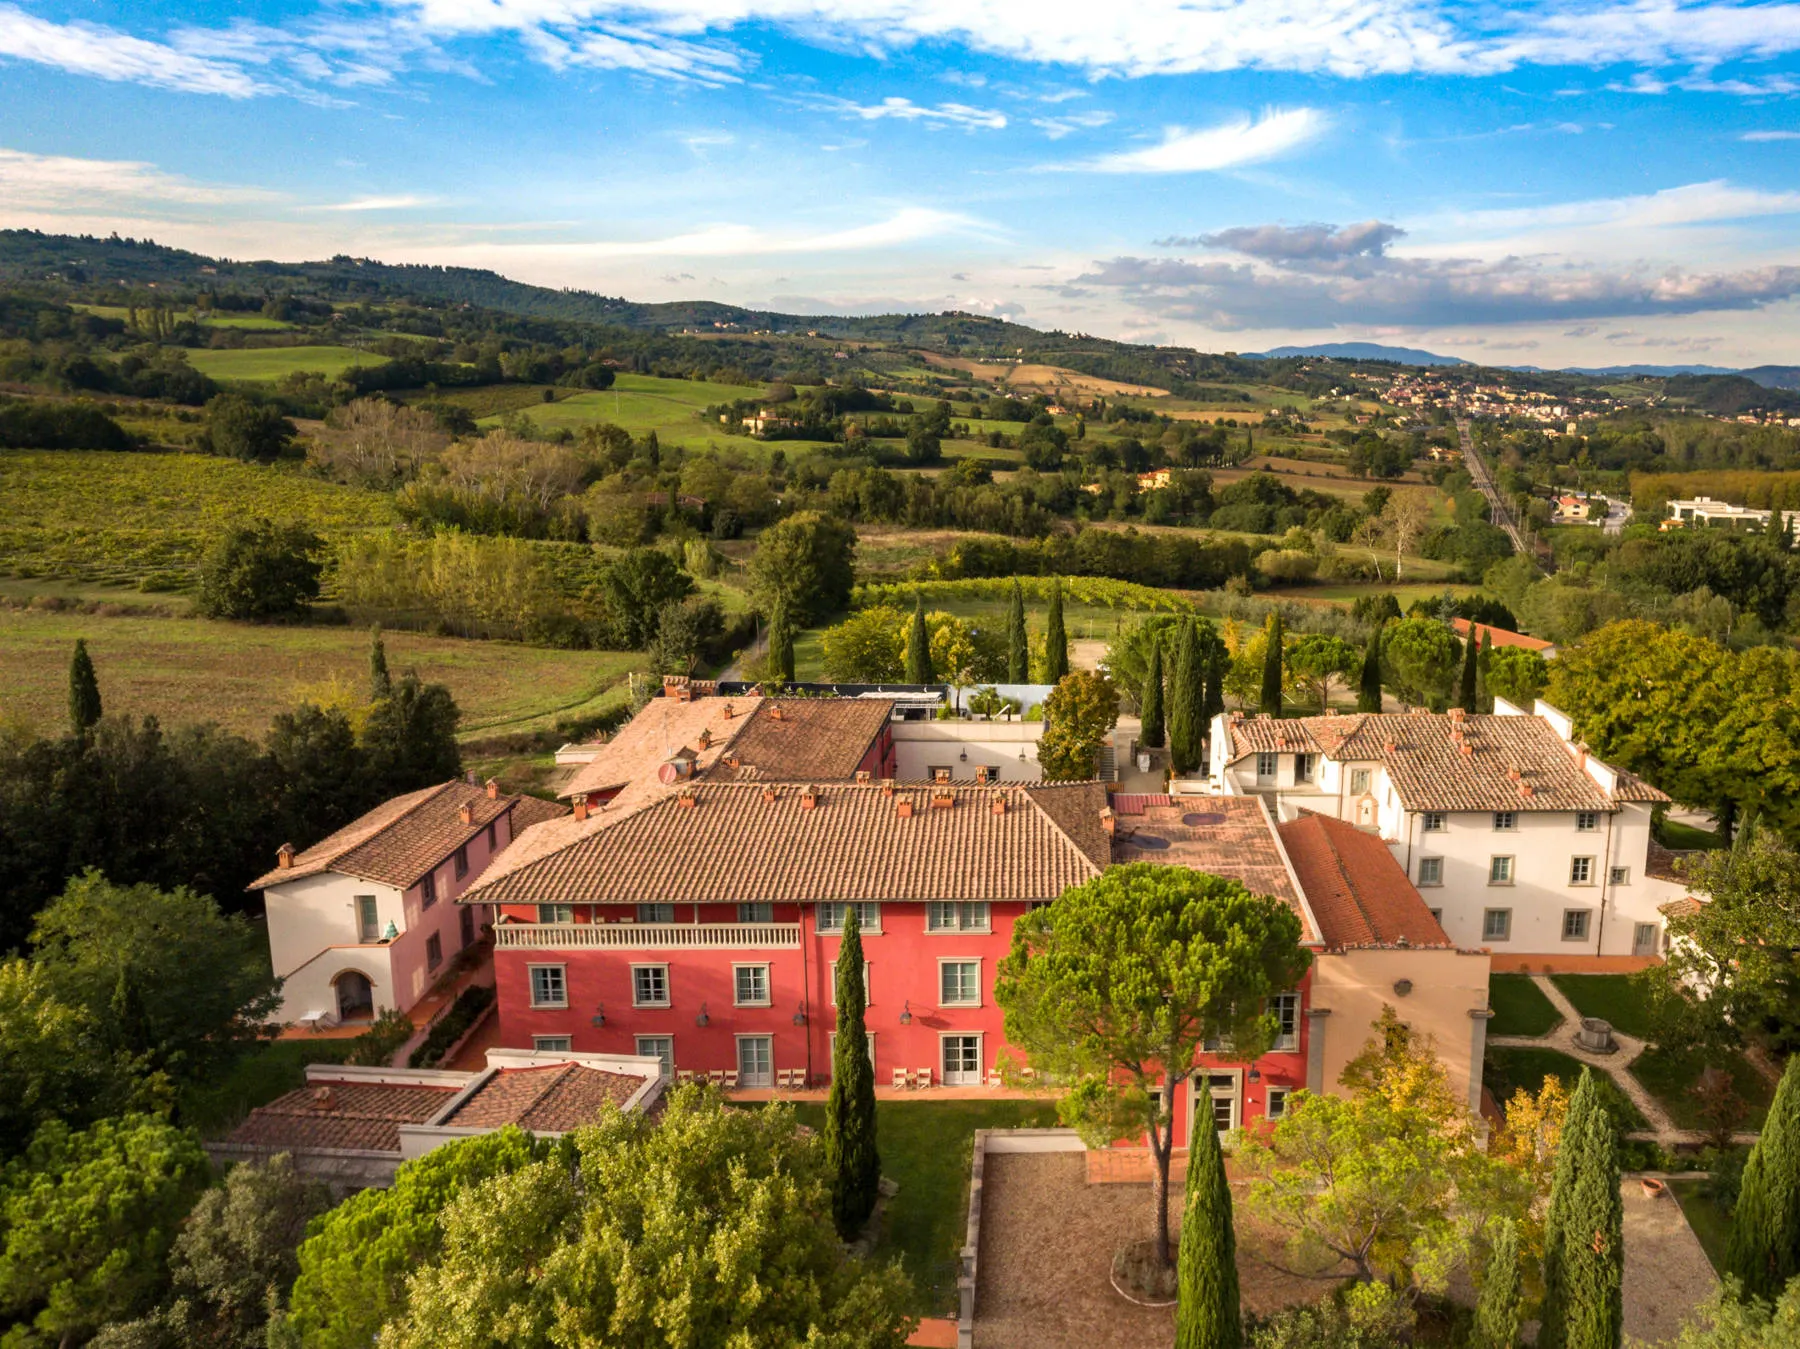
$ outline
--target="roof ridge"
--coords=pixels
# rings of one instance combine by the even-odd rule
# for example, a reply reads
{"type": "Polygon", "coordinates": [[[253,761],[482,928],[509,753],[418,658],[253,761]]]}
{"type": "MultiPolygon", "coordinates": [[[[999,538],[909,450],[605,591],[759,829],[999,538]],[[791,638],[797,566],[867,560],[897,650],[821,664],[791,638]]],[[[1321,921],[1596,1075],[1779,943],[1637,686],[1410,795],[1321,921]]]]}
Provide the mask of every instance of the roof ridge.
{"type": "MultiPolygon", "coordinates": [[[[1044,809],[1035,799],[1035,792],[1085,787],[1085,783],[1045,783],[1040,781],[1036,786],[1029,784],[1011,784],[1020,787],[1031,805],[1069,849],[1086,864],[1104,872],[1105,866],[1097,863],[1062,826],[1052,813],[1044,809]]],[[[1109,809],[1111,798],[1105,798],[1109,809]]],[[[1006,784],[982,784],[993,786],[1006,784]]]]}
{"type": "Polygon", "coordinates": [[[464,782],[462,778],[453,778],[430,788],[421,789],[419,799],[370,834],[331,856],[329,860],[334,862],[342,859],[400,824],[432,801],[449,788],[464,782]]]}

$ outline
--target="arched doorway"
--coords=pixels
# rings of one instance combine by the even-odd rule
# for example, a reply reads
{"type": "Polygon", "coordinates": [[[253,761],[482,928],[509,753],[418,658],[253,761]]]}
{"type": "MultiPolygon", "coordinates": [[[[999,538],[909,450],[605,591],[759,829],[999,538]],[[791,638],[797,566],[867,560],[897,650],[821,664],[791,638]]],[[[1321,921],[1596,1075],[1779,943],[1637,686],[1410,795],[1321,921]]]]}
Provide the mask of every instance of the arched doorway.
{"type": "Polygon", "coordinates": [[[363,974],[356,971],[344,971],[334,981],[339,1021],[368,1020],[373,1018],[374,1011],[372,982],[363,974]]]}

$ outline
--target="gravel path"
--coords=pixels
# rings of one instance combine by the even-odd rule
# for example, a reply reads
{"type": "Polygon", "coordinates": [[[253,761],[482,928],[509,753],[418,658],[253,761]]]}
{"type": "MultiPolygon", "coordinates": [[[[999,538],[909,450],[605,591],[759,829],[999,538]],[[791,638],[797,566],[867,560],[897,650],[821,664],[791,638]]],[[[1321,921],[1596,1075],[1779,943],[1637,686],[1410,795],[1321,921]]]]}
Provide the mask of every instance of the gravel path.
{"type": "Polygon", "coordinates": [[[1713,1292],[1718,1282],[1713,1269],[1673,1194],[1666,1192],[1654,1199],[1647,1197],[1637,1176],[1626,1176],[1623,1182],[1625,1261],[1623,1286],[1625,1333],[1653,1345],[1673,1340],[1684,1322],[1713,1292]]]}

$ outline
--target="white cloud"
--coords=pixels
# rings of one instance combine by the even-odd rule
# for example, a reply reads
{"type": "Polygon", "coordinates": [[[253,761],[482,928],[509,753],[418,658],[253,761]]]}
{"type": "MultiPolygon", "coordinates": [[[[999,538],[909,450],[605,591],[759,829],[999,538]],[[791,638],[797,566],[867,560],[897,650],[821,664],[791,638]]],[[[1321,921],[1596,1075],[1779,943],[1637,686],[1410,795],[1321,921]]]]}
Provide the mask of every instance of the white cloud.
{"type": "Polygon", "coordinates": [[[867,121],[890,119],[931,123],[960,127],[966,129],[1004,129],[1009,123],[1004,113],[959,103],[941,103],[932,107],[916,104],[907,98],[891,96],[874,105],[863,105],[847,99],[828,99],[819,104],[822,109],[838,112],[867,121]]]}
{"type": "Polygon", "coordinates": [[[1739,139],[1746,142],[1776,142],[1800,140],[1800,131],[1788,130],[1760,130],[1743,133],[1739,139]]]}
{"type": "Polygon", "coordinates": [[[1078,130],[1093,129],[1106,125],[1114,120],[1114,114],[1103,110],[1055,117],[1032,118],[1032,125],[1044,131],[1049,140],[1058,140],[1078,130]]]}
{"type": "Polygon", "coordinates": [[[72,73],[175,90],[241,98],[268,91],[261,83],[238,67],[86,22],[58,25],[26,13],[12,5],[0,5],[0,56],[50,66],[72,73]]]}
{"type": "Polygon", "coordinates": [[[130,201],[194,205],[213,205],[281,200],[279,194],[252,188],[213,185],[162,172],[153,165],[136,161],[117,161],[41,155],[0,148],[0,199],[9,207],[54,210],[92,207],[97,199],[116,203],[130,201]]]}
{"type": "Polygon", "coordinates": [[[1800,213],[1800,191],[1773,192],[1736,187],[1723,180],[1713,180],[1660,190],[1653,193],[1536,206],[1449,212],[1431,222],[1420,222],[1421,233],[1430,227],[1465,240],[1471,235],[1511,235],[1529,231],[1571,227],[1591,230],[1654,229],[1800,213]]]}
{"type": "Polygon", "coordinates": [[[392,195],[367,197],[337,203],[323,204],[313,209],[337,212],[367,212],[409,209],[436,204],[438,199],[433,197],[412,195],[392,195]]]}
{"type": "Polygon", "coordinates": [[[1269,109],[1259,118],[1242,117],[1207,129],[1166,128],[1162,143],[1142,149],[1111,154],[1091,160],[1047,167],[1091,170],[1108,173],[1185,173],[1222,170],[1268,160],[1290,152],[1322,135],[1330,126],[1329,117],[1314,108],[1269,109]]]}

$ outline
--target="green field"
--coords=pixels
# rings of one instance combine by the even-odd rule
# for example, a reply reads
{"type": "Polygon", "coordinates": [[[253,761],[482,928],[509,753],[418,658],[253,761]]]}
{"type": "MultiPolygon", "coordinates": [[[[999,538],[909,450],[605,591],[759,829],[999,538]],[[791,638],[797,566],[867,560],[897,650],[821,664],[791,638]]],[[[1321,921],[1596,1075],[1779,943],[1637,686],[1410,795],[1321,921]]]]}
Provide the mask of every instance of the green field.
{"type": "MultiPolygon", "coordinates": [[[[76,638],[84,638],[94,659],[107,712],[156,715],[167,725],[209,720],[250,735],[261,735],[274,715],[303,700],[359,699],[366,681],[368,636],[355,628],[257,626],[184,618],[95,615],[34,610],[0,610],[0,719],[20,718],[44,734],[58,730],[66,715],[68,657],[76,638]]],[[[441,638],[396,631],[385,636],[390,666],[449,686],[464,714],[460,733],[470,739],[547,729],[562,718],[590,716],[612,705],[627,671],[641,662],[637,654],[552,650],[499,642],[441,638]]]]}
{"type": "Polygon", "coordinates": [[[329,540],[367,529],[386,529],[398,520],[391,497],[383,493],[339,485],[307,476],[291,465],[263,466],[203,455],[18,451],[0,451],[0,498],[7,506],[0,518],[0,572],[17,577],[36,577],[159,590],[185,589],[192,584],[197,564],[224,527],[249,519],[302,520],[329,540]]]}
{"type": "MultiPolygon", "coordinates": [[[[694,448],[734,446],[757,451],[778,447],[785,449],[790,457],[819,446],[820,442],[800,441],[760,442],[747,437],[728,435],[716,419],[710,424],[701,417],[705,406],[761,396],[763,384],[744,386],[620,374],[611,390],[581,393],[550,404],[522,409],[537,427],[548,430],[567,428],[578,433],[583,427],[603,422],[616,425],[639,437],[654,431],[662,444],[694,448]]],[[[481,425],[500,425],[500,416],[483,417],[481,425]]]]}
{"type": "Polygon", "coordinates": [[[188,353],[189,362],[198,371],[221,382],[271,382],[297,372],[315,372],[332,378],[355,366],[372,366],[384,364],[386,357],[342,346],[305,346],[209,350],[193,350],[188,353]]]}

